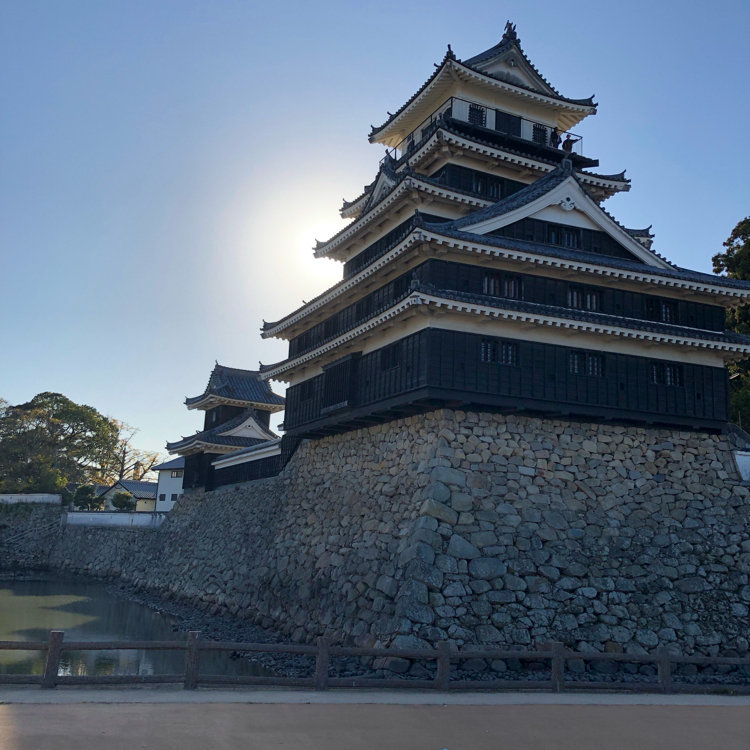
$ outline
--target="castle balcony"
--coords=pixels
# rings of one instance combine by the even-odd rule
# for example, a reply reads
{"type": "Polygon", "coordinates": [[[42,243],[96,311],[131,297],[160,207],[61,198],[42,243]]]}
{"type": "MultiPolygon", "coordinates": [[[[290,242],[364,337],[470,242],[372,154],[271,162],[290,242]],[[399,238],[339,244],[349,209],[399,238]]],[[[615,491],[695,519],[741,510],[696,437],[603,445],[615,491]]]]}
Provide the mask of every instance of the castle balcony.
{"type": "Polygon", "coordinates": [[[567,157],[573,161],[574,168],[598,167],[598,160],[588,158],[583,155],[583,138],[570,131],[558,131],[558,144],[554,143],[554,128],[547,124],[538,122],[478,103],[457,97],[451,97],[439,107],[393,149],[387,152],[386,158],[394,159],[398,164],[406,160],[420,148],[441,124],[457,129],[469,136],[534,157],[538,157],[546,161],[558,162],[567,157]]]}

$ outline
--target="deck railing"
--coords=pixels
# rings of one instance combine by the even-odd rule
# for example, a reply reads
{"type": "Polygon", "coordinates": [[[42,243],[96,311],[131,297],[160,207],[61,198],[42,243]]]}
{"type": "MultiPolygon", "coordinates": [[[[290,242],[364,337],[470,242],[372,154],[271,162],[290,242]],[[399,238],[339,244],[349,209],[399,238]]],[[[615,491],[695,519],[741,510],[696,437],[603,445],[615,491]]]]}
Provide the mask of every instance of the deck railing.
{"type": "Polygon", "coordinates": [[[450,118],[464,122],[524,141],[562,151],[562,143],[569,134],[573,141],[571,151],[579,156],[583,156],[583,140],[581,136],[571,131],[559,131],[559,143],[557,147],[552,141],[552,127],[546,124],[510,114],[489,106],[458,97],[451,97],[420,123],[414,130],[392,149],[386,151],[387,156],[397,161],[414,152],[420,143],[432,132],[431,126],[439,120],[450,118]]]}
{"type": "Polygon", "coordinates": [[[189,690],[202,686],[236,686],[241,685],[297,687],[324,690],[331,688],[399,688],[447,690],[544,690],[556,692],[567,690],[600,690],[673,693],[678,692],[713,692],[750,694],[750,657],[716,657],[675,655],[663,647],[652,653],[641,654],[577,652],[566,649],[562,643],[554,642],[539,650],[493,649],[473,646],[454,650],[447,641],[439,642],[436,649],[366,648],[333,646],[328,638],[319,638],[316,645],[281,644],[211,641],[202,639],[200,632],[190,631],[185,641],[65,641],[63,631],[51,631],[48,641],[0,641],[0,650],[46,651],[42,675],[0,674],[0,684],[34,684],[47,689],[67,685],[118,685],[176,683],[189,690]],[[181,674],[123,675],[59,675],[61,656],[64,651],[135,650],[182,650],[185,654],[185,669],[181,674]],[[218,652],[307,655],[315,660],[314,672],[308,677],[293,677],[250,675],[219,675],[203,674],[200,669],[201,653],[218,652]],[[331,677],[332,659],[341,657],[368,659],[405,659],[435,663],[434,677],[418,679],[378,677],[331,677]],[[533,663],[548,662],[550,676],[538,679],[460,679],[452,675],[452,664],[467,659],[505,660],[510,659],[533,663]],[[657,678],[648,682],[632,680],[566,680],[566,667],[570,661],[654,664],[657,678]],[[686,682],[675,679],[674,666],[684,664],[711,667],[744,667],[741,684],[686,682]]]}

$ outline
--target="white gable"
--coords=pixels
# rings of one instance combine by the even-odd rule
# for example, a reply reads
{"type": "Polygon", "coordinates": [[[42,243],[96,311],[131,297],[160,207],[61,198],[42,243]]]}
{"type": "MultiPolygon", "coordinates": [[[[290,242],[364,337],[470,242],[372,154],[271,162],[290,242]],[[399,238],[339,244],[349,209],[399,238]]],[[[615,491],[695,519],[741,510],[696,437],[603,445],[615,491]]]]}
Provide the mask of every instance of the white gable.
{"type": "Polygon", "coordinates": [[[225,432],[218,433],[223,436],[229,436],[267,440],[274,437],[272,434],[256,421],[254,417],[249,416],[241,424],[225,432]]]}
{"type": "Polygon", "coordinates": [[[531,218],[593,230],[597,231],[601,231],[601,227],[594,222],[589,216],[577,208],[567,211],[558,204],[546,206],[546,207],[535,213],[529,215],[531,218]]]}
{"type": "Polygon", "coordinates": [[[541,218],[563,224],[571,224],[607,233],[635,257],[647,265],[663,268],[671,268],[668,263],[651,252],[633,238],[598,206],[585,192],[572,175],[536,199],[508,212],[486,218],[481,218],[482,210],[475,223],[462,224],[462,228],[471,232],[482,235],[529,217],[541,218]],[[549,218],[542,217],[544,211],[549,218]]]}
{"type": "Polygon", "coordinates": [[[514,51],[507,52],[498,59],[489,61],[490,64],[484,63],[475,66],[480,70],[491,75],[496,75],[507,82],[527,87],[545,94],[551,93],[548,87],[540,87],[538,78],[532,74],[526,69],[527,67],[514,51]]]}

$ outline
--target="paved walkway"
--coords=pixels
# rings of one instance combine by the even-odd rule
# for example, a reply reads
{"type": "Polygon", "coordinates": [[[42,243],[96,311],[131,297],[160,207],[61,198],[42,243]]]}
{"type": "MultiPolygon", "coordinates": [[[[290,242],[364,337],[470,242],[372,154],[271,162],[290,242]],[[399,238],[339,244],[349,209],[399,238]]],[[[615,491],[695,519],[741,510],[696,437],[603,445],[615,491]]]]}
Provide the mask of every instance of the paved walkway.
{"type": "Polygon", "coordinates": [[[404,692],[330,691],[325,693],[263,690],[222,691],[132,690],[21,689],[0,691],[0,749],[5,750],[244,750],[353,750],[533,750],[748,750],[750,746],[750,697],[583,694],[447,694],[404,692]]]}

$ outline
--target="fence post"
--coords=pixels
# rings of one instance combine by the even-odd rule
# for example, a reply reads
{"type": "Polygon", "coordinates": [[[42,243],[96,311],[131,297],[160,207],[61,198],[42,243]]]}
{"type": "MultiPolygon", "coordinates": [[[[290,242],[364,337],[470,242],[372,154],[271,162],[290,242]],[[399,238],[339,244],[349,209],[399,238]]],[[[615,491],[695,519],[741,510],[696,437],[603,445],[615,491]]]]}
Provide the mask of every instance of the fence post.
{"type": "Polygon", "coordinates": [[[565,652],[564,644],[560,642],[551,642],[552,653],[551,662],[551,687],[554,692],[562,692],[564,688],[565,652]]]}
{"type": "Polygon", "coordinates": [[[197,688],[198,680],[200,657],[200,631],[190,631],[187,636],[185,667],[184,690],[193,690],[197,688]]]}
{"type": "Polygon", "coordinates": [[[449,688],[451,664],[450,659],[450,643],[447,641],[440,641],[437,645],[437,666],[435,678],[435,688],[442,691],[447,691],[449,688]]]}
{"type": "Polygon", "coordinates": [[[59,669],[59,665],[63,644],[64,632],[52,630],[50,634],[41,685],[42,688],[51,689],[55,688],[59,669]]]}
{"type": "Polygon", "coordinates": [[[328,686],[330,657],[329,653],[330,643],[330,639],[326,637],[318,637],[317,642],[316,667],[315,670],[315,688],[318,690],[327,690],[328,686]]]}
{"type": "Polygon", "coordinates": [[[657,652],[658,662],[657,660],[658,679],[661,690],[666,693],[672,692],[673,687],[671,669],[671,664],[668,650],[665,646],[661,646],[657,652]]]}

